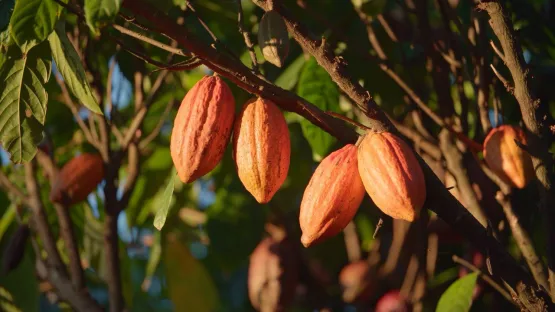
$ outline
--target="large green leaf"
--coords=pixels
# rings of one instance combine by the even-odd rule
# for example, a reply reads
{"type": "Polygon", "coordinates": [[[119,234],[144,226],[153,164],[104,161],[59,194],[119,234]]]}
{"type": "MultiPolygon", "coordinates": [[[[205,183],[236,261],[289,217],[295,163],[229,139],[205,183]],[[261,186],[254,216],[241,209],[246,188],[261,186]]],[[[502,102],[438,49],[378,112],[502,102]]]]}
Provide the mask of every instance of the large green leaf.
{"type": "Polygon", "coordinates": [[[51,33],[48,39],[54,60],[58,70],[61,73],[68,88],[76,98],[78,98],[81,103],[92,111],[98,114],[102,114],[101,110],[89,84],[86,79],[86,75],[80,59],[74,47],[67,37],[65,30],[65,23],[61,20],[57,25],[55,31],[51,33]]]}
{"type": "MultiPolygon", "coordinates": [[[[314,58],[311,58],[304,67],[300,75],[297,88],[297,93],[302,97],[314,104],[324,111],[334,111],[339,112],[339,92],[335,84],[324,69],[320,67],[314,58]]],[[[333,137],[304,118],[301,123],[304,136],[308,141],[312,148],[314,160],[321,160],[329,151],[335,141],[333,137]]]]}
{"type": "Polygon", "coordinates": [[[44,87],[50,76],[51,70],[51,56],[48,44],[45,42],[32,49],[25,57],[14,44],[10,47],[0,70],[0,140],[5,150],[11,154],[10,158],[12,162],[19,163],[31,160],[36,152],[36,146],[42,139],[42,130],[46,115],[48,95],[44,87]]]}
{"type": "Polygon", "coordinates": [[[107,24],[111,23],[120,10],[121,0],[85,0],[85,4],[84,6],[86,21],[88,25],[94,32],[98,33],[98,29],[102,27],[107,24]]]}
{"type": "Polygon", "coordinates": [[[4,30],[8,26],[10,19],[11,14],[12,14],[15,2],[15,0],[0,0],[0,31],[4,30]]]}
{"type": "Polygon", "coordinates": [[[163,193],[156,201],[157,210],[154,221],[154,226],[159,230],[161,230],[165,223],[167,215],[171,206],[174,189],[175,183],[174,183],[177,176],[177,173],[174,167],[168,178],[168,181],[163,193]]]}
{"type": "Polygon", "coordinates": [[[53,0],[20,0],[16,2],[10,22],[10,30],[15,41],[25,54],[33,47],[44,41],[53,30],[58,16],[61,11],[61,7],[53,0]]]}
{"type": "Polygon", "coordinates": [[[219,305],[219,297],[217,289],[209,273],[206,269],[203,264],[194,258],[187,247],[172,233],[166,236],[164,248],[164,262],[166,270],[166,279],[169,290],[169,296],[175,308],[175,311],[195,311],[200,312],[207,311],[218,311],[219,305]]]}
{"type": "Polygon", "coordinates": [[[305,55],[301,55],[291,63],[281,74],[275,81],[276,85],[284,89],[289,90],[293,89],[299,78],[299,73],[303,67],[305,63],[305,55]]]}
{"type": "Polygon", "coordinates": [[[443,294],[440,299],[436,308],[436,312],[465,312],[469,311],[472,304],[472,295],[477,281],[478,273],[474,272],[463,277],[454,282],[443,294]]]}

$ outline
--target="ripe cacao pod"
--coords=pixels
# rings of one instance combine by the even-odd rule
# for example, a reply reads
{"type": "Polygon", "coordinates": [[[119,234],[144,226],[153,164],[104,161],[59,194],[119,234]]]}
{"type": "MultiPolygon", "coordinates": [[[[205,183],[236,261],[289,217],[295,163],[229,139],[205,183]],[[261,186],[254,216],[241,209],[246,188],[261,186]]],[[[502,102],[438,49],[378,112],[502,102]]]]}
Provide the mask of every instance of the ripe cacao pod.
{"type": "Polygon", "coordinates": [[[364,197],[364,188],[357,169],[357,149],[355,145],[349,144],[325,157],[315,171],[303,195],[300,210],[299,221],[302,232],[301,242],[306,247],[335,235],[342,231],[352,219],[356,213],[364,197]]]}
{"type": "Polygon", "coordinates": [[[375,312],[408,312],[409,310],[408,302],[406,300],[398,291],[394,290],[387,293],[379,299],[376,305],[375,312]]]}
{"type": "Polygon", "coordinates": [[[369,131],[358,145],[358,169],[365,188],[373,201],[381,211],[392,218],[405,220],[411,222],[417,218],[426,198],[426,189],[424,175],[419,163],[411,148],[400,138],[388,132],[375,133],[369,131]]]}
{"type": "Polygon", "coordinates": [[[258,37],[258,42],[264,58],[269,62],[278,67],[282,67],[289,52],[289,39],[286,25],[282,17],[277,12],[270,10],[264,14],[259,24],[258,37]]]}
{"type": "Polygon", "coordinates": [[[248,290],[249,298],[253,307],[258,311],[266,312],[281,311],[286,311],[294,299],[298,278],[298,265],[291,242],[286,238],[280,241],[268,237],[262,240],[250,256],[250,260],[248,274],[248,290]]]}
{"type": "Polygon", "coordinates": [[[178,110],[172,131],[170,146],[171,156],[180,178],[183,183],[190,183],[206,174],[216,167],[223,157],[228,142],[231,134],[235,113],[235,101],[229,87],[218,75],[204,77],[191,88],[184,98],[178,110]]]}
{"type": "Polygon", "coordinates": [[[535,175],[532,162],[530,155],[515,143],[515,139],[526,146],[527,140],[526,135],[522,129],[518,127],[509,125],[502,125],[502,126],[492,129],[484,141],[484,157],[486,162],[490,169],[502,179],[506,183],[517,188],[524,188],[528,182],[532,180],[535,175]]]}
{"type": "Polygon", "coordinates": [[[28,225],[24,224],[19,226],[12,236],[4,250],[3,254],[2,265],[2,275],[7,275],[11,271],[17,268],[23,259],[26,245],[28,239],[30,234],[30,230],[28,225]]]}
{"type": "Polygon", "coordinates": [[[363,302],[369,299],[372,295],[375,289],[371,275],[370,264],[365,260],[360,260],[348,264],[342,269],[339,275],[339,282],[343,291],[343,301],[350,303],[354,303],[363,302]]]}
{"type": "Polygon", "coordinates": [[[233,156],[239,177],[244,186],[255,198],[260,203],[268,203],[281,186],[287,177],[290,161],[290,139],[287,124],[283,115],[277,106],[267,99],[258,98],[249,100],[244,106],[235,123],[233,138],[233,156]]]}
{"type": "Polygon", "coordinates": [[[52,186],[49,199],[53,202],[62,204],[68,206],[78,203],[86,199],[89,194],[95,190],[97,186],[104,178],[104,168],[103,161],[100,155],[85,153],[75,157],[65,164],[59,172],[52,186]]]}

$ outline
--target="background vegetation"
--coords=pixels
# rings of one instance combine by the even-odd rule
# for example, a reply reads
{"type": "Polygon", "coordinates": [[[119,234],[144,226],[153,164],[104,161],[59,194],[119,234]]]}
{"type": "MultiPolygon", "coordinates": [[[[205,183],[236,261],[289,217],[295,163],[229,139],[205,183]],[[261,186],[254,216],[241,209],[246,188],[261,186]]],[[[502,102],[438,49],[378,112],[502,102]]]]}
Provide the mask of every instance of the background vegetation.
{"type": "Polygon", "coordinates": [[[548,0],[487,1],[429,0],[282,0],[273,0],[274,9],[283,16],[289,28],[292,46],[282,69],[265,62],[256,42],[259,19],[270,6],[270,0],[113,0],[0,0],[0,136],[2,144],[0,182],[0,245],[4,259],[12,255],[4,252],[20,224],[31,224],[32,233],[17,268],[0,277],[0,307],[6,311],[108,310],[149,311],[253,311],[247,295],[249,256],[260,241],[277,227],[283,229],[295,244],[294,255],[301,267],[292,311],[368,311],[386,292],[398,289],[416,311],[440,311],[548,309],[555,292],[552,261],[554,192],[551,188],[555,97],[555,5],[548,0]],[[286,182],[268,205],[259,205],[239,182],[229,148],[217,169],[189,186],[176,180],[168,147],[174,116],[185,94],[200,78],[215,71],[221,74],[233,91],[238,109],[254,94],[270,98],[284,110],[291,137],[291,165],[286,182]],[[366,197],[355,218],[342,234],[306,250],[299,243],[298,211],[301,198],[312,172],[324,156],[357,138],[356,128],[324,112],[334,112],[374,128],[394,129],[406,137],[429,168],[425,170],[429,195],[422,218],[411,224],[384,216],[366,197]],[[507,189],[482,165],[481,144],[491,128],[504,124],[521,125],[534,139],[527,148],[534,158],[538,179],[522,190],[507,189]],[[105,164],[105,179],[86,201],[68,208],[50,203],[49,193],[58,169],[76,155],[86,152],[101,153],[105,164]],[[337,277],[344,265],[362,259],[373,267],[367,281],[376,287],[365,302],[346,303],[337,277]],[[468,273],[474,270],[492,278],[490,282],[468,273]],[[255,66],[245,36],[254,44],[255,66]],[[464,258],[478,267],[470,269],[464,258]],[[540,260],[530,265],[533,256],[540,260]]]}

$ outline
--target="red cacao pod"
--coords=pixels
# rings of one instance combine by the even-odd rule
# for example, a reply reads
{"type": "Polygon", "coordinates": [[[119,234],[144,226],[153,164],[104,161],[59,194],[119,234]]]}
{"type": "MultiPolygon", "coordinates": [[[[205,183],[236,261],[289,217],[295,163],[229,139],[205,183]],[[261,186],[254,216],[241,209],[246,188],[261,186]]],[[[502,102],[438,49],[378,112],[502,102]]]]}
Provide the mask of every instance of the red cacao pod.
{"type": "Polygon", "coordinates": [[[405,298],[397,291],[390,291],[383,296],[379,299],[376,305],[375,312],[408,312],[409,310],[408,304],[405,298]]]}
{"type": "Polygon", "coordinates": [[[306,247],[335,235],[342,231],[352,219],[356,213],[364,197],[364,188],[357,169],[357,149],[355,145],[349,144],[325,157],[315,171],[303,195],[300,210],[299,221],[302,232],[301,242],[306,247]]]}
{"type": "Polygon", "coordinates": [[[89,194],[95,190],[97,186],[104,178],[104,168],[103,161],[100,155],[85,153],[75,157],[65,164],[59,172],[52,186],[50,194],[50,201],[70,206],[86,199],[89,194]]]}
{"type": "Polygon", "coordinates": [[[252,253],[250,257],[248,276],[248,290],[249,298],[253,307],[258,311],[268,312],[275,311],[286,311],[294,299],[298,278],[298,266],[291,243],[287,238],[280,241],[268,237],[262,240],[252,253]]]}
{"type": "Polygon", "coordinates": [[[339,275],[339,282],[343,291],[342,297],[344,301],[348,303],[363,302],[369,299],[372,295],[375,289],[375,285],[373,282],[371,274],[370,265],[367,260],[360,260],[348,264],[342,269],[339,275]]]}
{"type": "Polygon", "coordinates": [[[411,148],[400,138],[388,132],[375,133],[369,131],[358,145],[358,169],[365,188],[373,201],[381,211],[392,218],[405,220],[411,222],[417,218],[426,198],[426,189],[424,175],[419,163],[411,148]]]}
{"type": "Polygon", "coordinates": [[[192,182],[206,174],[216,167],[223,157],[228,142],[231,134],[235,112],[235,101],[229,87],[218,75],[204,77],[191,88],[184,98],[177,112],[171,136],[170,149],[172,159],[182,182],[187,183],[192,182]]]}
{"type": "Polygon", "coordinates": [[[233,156],[239,177],[244,186],[255,198],[260,203],[268,203],[284,182],[288,173],[290,161],[290,139],[286,121],[278,107],[270,101],[262,98],[250,99],[244,106],[235,123],[233,138],[233,156]]]}
{"type": "Polygon", "coordinates": [[[532,161],[529,154],[516,144],[515,139],[526,146],[527,140],[526,135],[522,129],[518,127],[509,125],[502,125],[502,126],[492,129],[484,141],[484,158],[490,169],[495,173],[506,183],[513,187],[524,188],[528,182],[532,180],[534,176],[534,171],[532,161]]]}

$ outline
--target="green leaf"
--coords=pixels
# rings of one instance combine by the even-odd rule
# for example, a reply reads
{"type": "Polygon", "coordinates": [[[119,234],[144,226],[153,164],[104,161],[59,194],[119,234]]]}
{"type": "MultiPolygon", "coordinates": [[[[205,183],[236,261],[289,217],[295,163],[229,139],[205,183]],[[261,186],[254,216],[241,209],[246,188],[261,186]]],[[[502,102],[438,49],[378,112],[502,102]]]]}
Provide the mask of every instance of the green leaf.
{"type": "Polygon", "coordinates": [[[58,16],[61,11],[61,7],[53,0],[20,0],[16,2],[10,22],[10,29],[13,39],[25,54],[33,47],[44,41],[53,30],[58,16]]]}
{"type": "Polygon", "coordinates": [[[3,214],[0,220],[0,241],[6,231],[12,223],[15,218],[16,212],[16,208],[15,204],[11,204],[3,214]]]}
{"type": "Polygon", "coordinates": [[[46,115],[48,95],[43,85],[49,80],[51,69],[51,56],[48,43],[44,42],[33,49],[24,57],[15,45],[10,46],[0,71],[0,140],[5,150],[11,154],[10,158],[13,163],[21,163],[31,160],[36,153],[36,146],[42,139],[42,130],[46,115]]]}
{"type": "Polygon", "coordinates": [[[301,55],[291,63],[282,73],[275,81],[276,85],[286,90],[290,90],[294,87],[298,80],[299,74],[302,68],[305,63],[305,55],[301,55]]]}
{"type": "Polygon", "coordinates": [[[175,180],[177,173],[174,166],[171,172],[168,179],[168,183],[161,197],[157,199],[156,204],[158,208],[154,221],[154,226],[159,230],[161,230],[165,223],[167,215],[169,211],[171,204],[172,197],[174,190],[175,180]]]}
{"type": "Polygon", "coordinates": [[[121,0],[85,0],[84,8],[86,21],[91,30],[97,34],[98,34],[98,29],[112,22],[115,17],[118,13],[121,5],[121,0]]]}
{"type": "Polygon", "coordinates": [[[472,295],[477,281],[478,273],[474,272],[463,277],[454,282],[443,294],[440,299],[436,308],[436,312],[464,312],[469,311],[472,304],[472,295]]]}
{"type": "Polygon", "coordinates": [[[0,0],[0,31],[5,30],[6,28],[9,24],[10,18],[14,7],[15,1],[16,0],[0,0]]]}
{"type": "Polygon", "coordinates": [[[193,257],[187,247],[172,233],[166,237],[164,248],[164,262],[166,270],[166,279],[169,290],[169,297],[174,305],[175,311],[195,311],[199,312],[210,311],[219,311],[219,296],[218,291],[209,273],[203,264],[193,257]]]}
{"type": "Polygon", "coordinates": [[[61,74],[68,88],[74,96],[93,112],[98,114],[102,114],[102,110],[101,110],[89,84],[86,79],[86,75],[80,59],[74,47],[67,37],[65,30],[65,23],[61,20],[57,25],[55,31],[51,33],[48,39],[54,60],[58,70],[61,74]]]}
{"type": "MultiPolygon", "coordinates": [[[[320,67],[314,58],[311,58],[306,64],[301,72],[298,83],[297,90],[298,95],[314,104],[324,111],[339,111],[339,92],[335,84],[324,69],[320,67]]],[[[335,141],[333,137],[306,119],[302,119],[301,124],[304,136],[308,141],[312,148],[314,160],[320,161],[329,151],[335,141]]]]}
{"type": "Polygon", "coordinates": [[[3,55],[6,53],[11,42],[11,38],[9,28],[2,31],[0,31],[0,67],[2,66],[3,60],[4,59],[3,55]]]}

